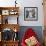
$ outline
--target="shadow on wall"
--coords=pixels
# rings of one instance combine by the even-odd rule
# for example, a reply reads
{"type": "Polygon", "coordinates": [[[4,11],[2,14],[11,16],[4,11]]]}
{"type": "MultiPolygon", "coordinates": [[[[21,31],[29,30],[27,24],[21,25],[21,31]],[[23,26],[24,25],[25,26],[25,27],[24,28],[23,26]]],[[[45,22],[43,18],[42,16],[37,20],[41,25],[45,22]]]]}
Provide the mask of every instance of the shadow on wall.
{"type": "Polygon", "coordinates": [[[42,26],[21,26],[20,28],[19,35],[20,43],[22,39],[25,32],[28,28],[32,28],[37,34],[37,36],[40,42],[43,43],[43,36],[41,35],[43,35],[42,31],[43,33],[42,26]]]}

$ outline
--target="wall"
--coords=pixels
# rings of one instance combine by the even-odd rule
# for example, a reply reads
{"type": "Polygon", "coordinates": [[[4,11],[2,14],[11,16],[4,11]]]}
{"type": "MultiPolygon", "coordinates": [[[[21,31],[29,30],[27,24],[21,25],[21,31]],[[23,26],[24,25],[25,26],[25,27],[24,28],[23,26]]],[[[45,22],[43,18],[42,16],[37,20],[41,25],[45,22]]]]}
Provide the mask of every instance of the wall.
{"type": "Polygon", "coordinates": [[[24,0],[24,1],[19,1],[22,7],[20,8],[21,11],[20,11],[20,17],[19,20],[20,20],[20,23],[19,24],[23,26],[43,26],[43,18],[44,16],[43,16],[43,6],[42,6],[42,0],[34,0],[33,2],[32,0],[24,0]],[[38,7],[38,21],[24,21],[24,7],[38,7]],[[21,19],[20,19],[21,18],[21,19]]]}
{"type": "MultiPolygon", "coordinates": [[[[20,0],[22,1],[18,0],[17,1],[19,8],[20,6],[19,15],[20,15],[19,18],[19,22],[20,26],[43,26],[44,23],[43,22],[44,18],[43,13],[43,9],[42,2],[44,1],[40,0],[32,0],[34,1],[30,0],[20,0]],[[38,21],[24,21],[24,7],[38,7],[38,21]]],[[[10,1],[6,0],[0,0],[0,6],[4,7],[5,5],[5,7],[9,6],[7,7],[11,6],[15,6],[15,5],[14,1],[16,0],[8,0],[10,1]]]]}

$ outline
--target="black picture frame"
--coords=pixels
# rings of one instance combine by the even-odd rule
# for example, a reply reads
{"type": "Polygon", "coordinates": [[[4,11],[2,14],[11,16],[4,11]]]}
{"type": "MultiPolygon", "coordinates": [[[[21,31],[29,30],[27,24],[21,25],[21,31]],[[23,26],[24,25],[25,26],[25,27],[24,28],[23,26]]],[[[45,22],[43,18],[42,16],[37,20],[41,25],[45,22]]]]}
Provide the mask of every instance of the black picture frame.
{"type": "Polygon", "coordinates": [[[27,21],[37,21],[38,19],[38,7],[24,7],[24,20],[27,21]]]}

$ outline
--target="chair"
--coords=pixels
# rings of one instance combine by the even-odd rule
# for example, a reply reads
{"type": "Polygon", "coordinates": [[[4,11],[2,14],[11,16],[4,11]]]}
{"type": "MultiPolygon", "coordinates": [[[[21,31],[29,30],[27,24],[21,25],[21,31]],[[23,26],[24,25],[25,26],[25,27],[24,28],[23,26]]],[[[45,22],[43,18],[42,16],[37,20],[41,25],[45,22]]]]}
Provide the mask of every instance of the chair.
{"type": "MultiPolygon", "coordinates": [[[[34,46],[41,46],[40,42],[39,42],[39,40],[37,39],[37,35],[32,28],[28,28],[25,33],[22,39],[21,46],[33,46],[33,45],[31,45],[31,42],[29,42],[30,40],[29,39],[32,38],[32,35],[34,38],[36,38],[37,42],[34,46]],[[28,42],[30,45],[28,45],[28,42]],[[26,40],[26,43],[25,40],[26,40]],[[28,39],[28,40],[27,40],[28,39]]],[[[33,41],[32,42],[33,42],[33,41]]]]}

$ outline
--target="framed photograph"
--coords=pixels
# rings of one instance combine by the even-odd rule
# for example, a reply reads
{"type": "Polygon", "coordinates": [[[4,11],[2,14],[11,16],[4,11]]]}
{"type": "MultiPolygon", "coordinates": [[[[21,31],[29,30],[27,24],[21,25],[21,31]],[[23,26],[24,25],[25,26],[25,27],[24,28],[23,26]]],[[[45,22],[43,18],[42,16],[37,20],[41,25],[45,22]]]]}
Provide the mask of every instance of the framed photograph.
{"type": "Polygon", "coordinates": [[[9,15],[9,10],[2,10],[2,15],[9,15]]]}
{"type": "Polygon", "coordinates": [[[27,21],[37,21],[38,19],[38,8],[36,7],[24,7],[24,20],[27,21]]]}
{"type": "Polygon", "coordinates": [[[9,13],[11,15],[16,15],[18,12],[15,10],[10,10],[9,13]]]}
{"type": "Polygon", "coordinates": [[[18,24],[18,16],[10,16],[8,19],[8,24],[18,24]]]}
{"type": "Polygon", "coordinates": [[[13,16],[3,16],[2,20],[2,24],[18,24],[18,16],[11,15],[13,16]]]}

